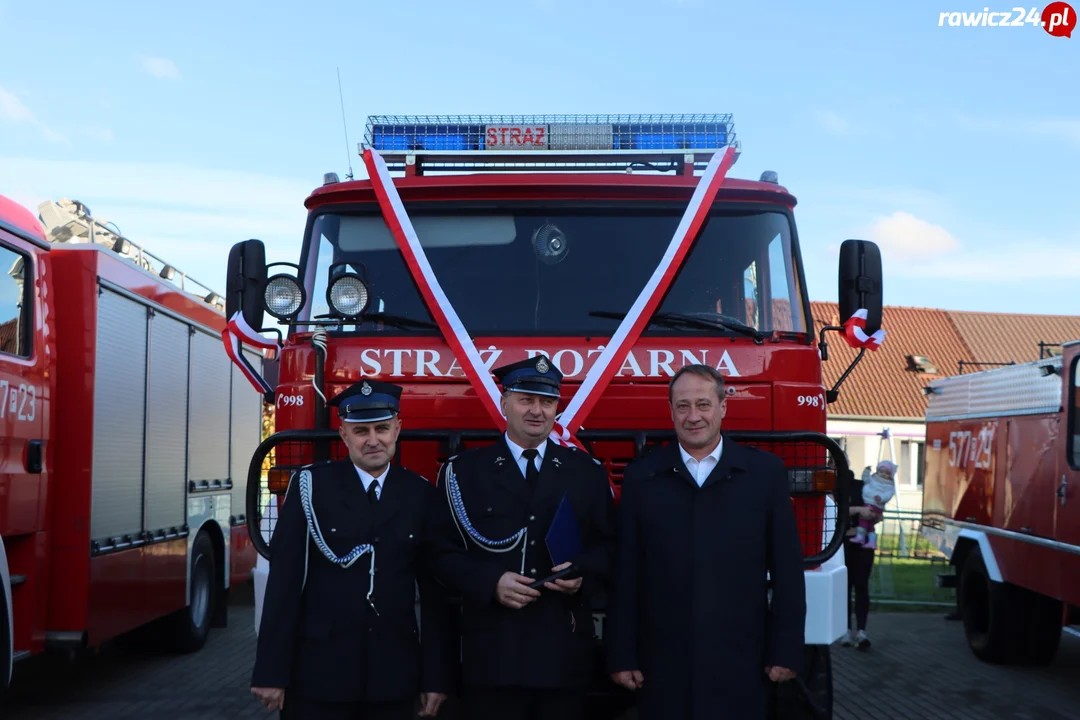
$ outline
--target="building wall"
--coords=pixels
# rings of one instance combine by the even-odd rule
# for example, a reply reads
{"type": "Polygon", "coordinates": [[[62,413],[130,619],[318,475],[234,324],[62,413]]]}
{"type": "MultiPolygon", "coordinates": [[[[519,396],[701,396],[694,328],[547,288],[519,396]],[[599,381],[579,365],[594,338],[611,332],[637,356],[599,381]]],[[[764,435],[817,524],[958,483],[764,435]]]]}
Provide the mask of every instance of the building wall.
{"type": "Polygon", "coordinates": [[[896,481],[897,492],[885,509],[889,511],[922,512],[922,493],[925,463],[925,424],[921,422],[878,420],[851,420],[830,418],[827,423],[827,434],[838,442],[845,451],[854,473],[858,478],[867,466],[873,468],[879,460],[890,459],[898,465],[896,481]],[[880,434],[886,428],[890,429],[891,439],[884,442],[880,434]]]}

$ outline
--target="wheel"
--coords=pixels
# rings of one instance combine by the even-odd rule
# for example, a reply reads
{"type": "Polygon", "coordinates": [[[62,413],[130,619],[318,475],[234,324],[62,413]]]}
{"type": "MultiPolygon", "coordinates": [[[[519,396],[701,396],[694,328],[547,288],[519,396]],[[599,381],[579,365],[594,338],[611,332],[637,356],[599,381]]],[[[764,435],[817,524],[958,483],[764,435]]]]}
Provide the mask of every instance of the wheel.
{"type": "Polygon", "coordinates": [[[958,591],[959,610],[969,645],[976,656],[981,660],[996,664],[1041,664],[1049,661],[1055,654],[1060,637],[1062,613],[1061,604],[1057,601],[1008,583],[991,581],[980,550],[976,547],[969,552],[961,570],[958,591]]]}
{"type": "Polygon", "coordinates": [[[199,533],[193,545],[191,555],[189,603],[187,607],[176,614],[173,619],[173,645],[176,652],[187,653],[198,651],[205,645],[211,626],[213,609],[216,603],[218,590],[216,578],[218,562],[214,548],[209,536],[205,533],[199,533]]]}
{"type": "Polygon", "coordinates": [[[773,715],[777,720],[831,720],[833,716],[833,677],[831,659],[831,648],[826,645],[809,645],[805,647],[806,673],[795,680],[778,685],[776,691],[776,709],[773,715]]]}

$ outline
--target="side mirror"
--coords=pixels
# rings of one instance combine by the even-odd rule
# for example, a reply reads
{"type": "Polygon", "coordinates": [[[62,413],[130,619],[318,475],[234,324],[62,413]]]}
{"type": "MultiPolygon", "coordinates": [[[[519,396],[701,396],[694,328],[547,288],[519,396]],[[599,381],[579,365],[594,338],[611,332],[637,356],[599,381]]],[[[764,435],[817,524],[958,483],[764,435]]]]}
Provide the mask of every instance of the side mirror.
{"type": "Polygon", "coordinates": [[[845,322],[856,312],[861,309],[867,312],[864,331],[870,336],[881,328],[883,305],[882,265],[879,247],[871,241],[849,239],[842,243],[839,255],[838,290],[838,299],[840,322],[845,322]]]}
{"type": "Polygon", "coordinates": [[[267,270],[264,245],[260,240],[250,239],[236,244],[231,248],[228,261],[226,288],[226,317],[231,318],[237,311],[241,312],[248,325],[256,332],[262,332],[265,309],[263,294],[267,279],[267,270]]]}

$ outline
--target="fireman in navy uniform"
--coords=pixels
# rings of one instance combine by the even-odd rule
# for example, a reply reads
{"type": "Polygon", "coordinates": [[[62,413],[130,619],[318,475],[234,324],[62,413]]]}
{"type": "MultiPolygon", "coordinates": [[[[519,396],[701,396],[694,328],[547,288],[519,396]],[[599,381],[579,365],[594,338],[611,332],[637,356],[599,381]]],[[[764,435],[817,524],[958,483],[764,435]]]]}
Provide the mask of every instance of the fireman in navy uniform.
{"type": "Polygon", "coordinates": [[[252,691],[269,710],[281,709],[283,719],[408,720],[414,717],[418,693],[422,716],[434,716],[448,692],[457,649],[448,642],[447,605],[429,571],[429,546],[425,531],[437,497],[430,481],[392,462],[400,429],[400,386],[367,380],[353,385],[329,401],[341,418],[340,434],[351,459],[311,465],[293,476],[271,542],[271,560],[252,679],[252,691]],[[422,617],[417,624],[416,595],[419,589],[422,617]]]}
{"type": "Polygon", "coordinates": [[[469,450],[449,459],[440,470],[438,486],[441,509],[437,515],[435,571],[439,580],[462,599],[461,624],[462,700],[465,720],[584,720],[585,690],[593,672],[594,630],[590,608],[591,598],[607,591],[614,555],[614,510],[607,470],[587,453],[548,441],[554,423],[562,376],[547,358],[540,356],[493,370],[503,387],[501,404],[508,428],[503,436],[490,446],[469,450]],[[568,493],[584,547],[573,577],[555,580],[533,590],[527,586],[571,564],[554,565],[544,539],[564,493],[568,493]]]}

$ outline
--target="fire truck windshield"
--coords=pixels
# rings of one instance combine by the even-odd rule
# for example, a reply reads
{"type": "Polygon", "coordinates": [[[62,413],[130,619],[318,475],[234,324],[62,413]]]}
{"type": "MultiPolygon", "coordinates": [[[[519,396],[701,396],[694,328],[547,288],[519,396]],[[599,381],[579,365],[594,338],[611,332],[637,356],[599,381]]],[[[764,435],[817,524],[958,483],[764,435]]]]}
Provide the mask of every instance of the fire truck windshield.
{"type": "MultiPolygon", "coordinates": [[[[588,208],[580,205],[540,208],[525,205],[479,210],[409,210],[410,219],[439,282],[466,328],[474,335],[605,335],[613,332],[655,270],[681,220],[681,208],[647,209],[632,205],[588,208]]],[[[780,210],[744,209],[736,211],[715,209],[691,248],[645,335],[753,335],[775,331],[807,333],[806,306],[789,216],[780,210]],[[679,322],[661,321],[665,313],[679,322]]],[[[433,332],[423,325],[434,322],[380,213],[322,212],[313,221],[301,270],[309,300],[299,319],[311,320],[331,313],[326,296],[331,272],[357,272],[369,287],[368,313],[381,313],[397,322],[356,321],[358,332],[433,332]]]]}

